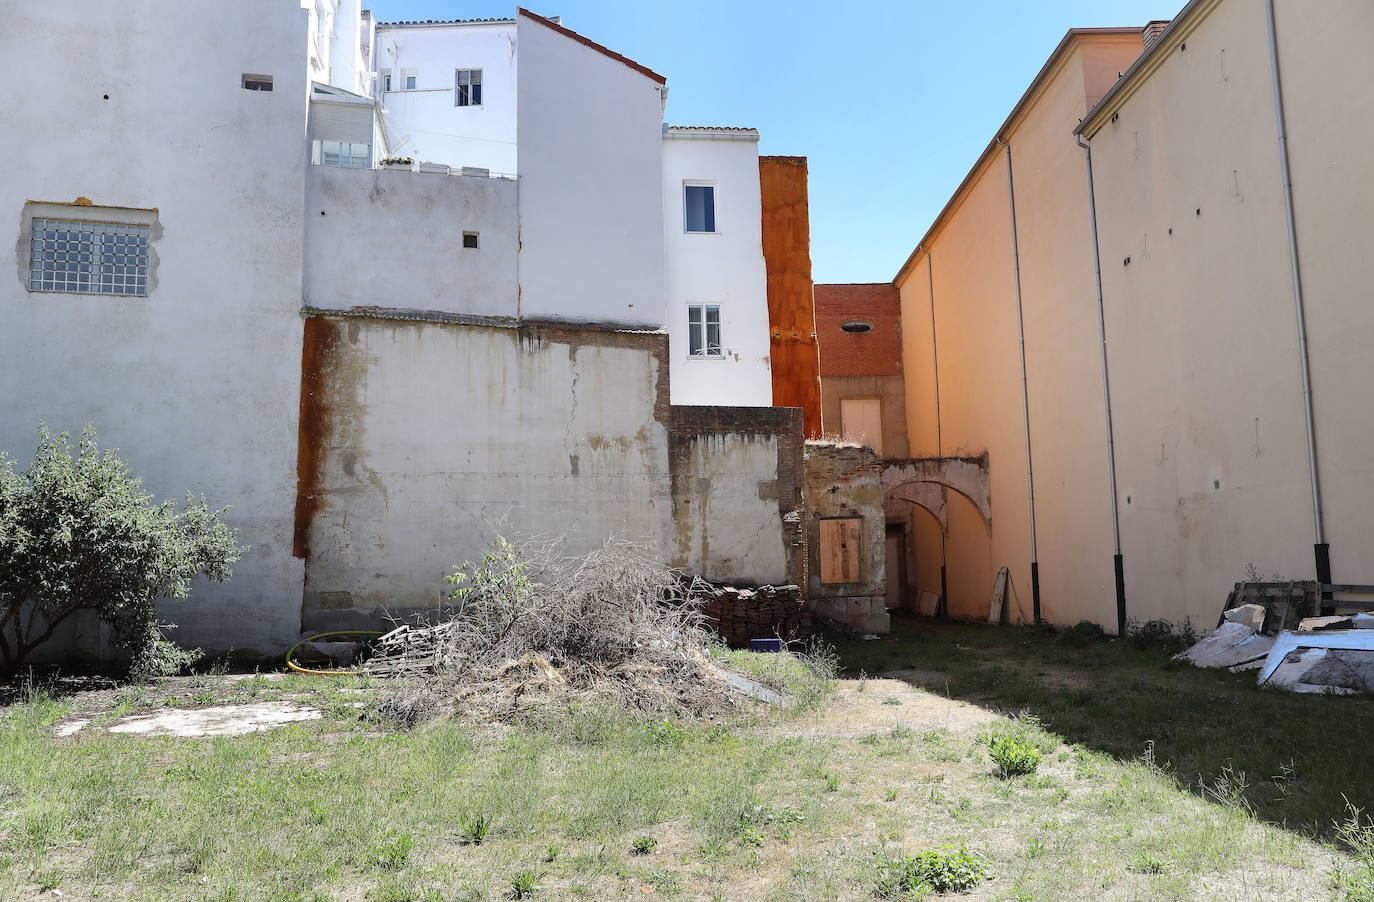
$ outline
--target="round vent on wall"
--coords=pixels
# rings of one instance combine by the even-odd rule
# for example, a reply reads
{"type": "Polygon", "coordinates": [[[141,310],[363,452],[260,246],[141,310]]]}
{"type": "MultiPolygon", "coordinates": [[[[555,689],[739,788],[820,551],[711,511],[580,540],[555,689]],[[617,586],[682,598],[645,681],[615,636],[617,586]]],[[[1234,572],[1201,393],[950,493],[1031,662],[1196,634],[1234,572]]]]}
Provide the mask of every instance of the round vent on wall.
{"type": "Polygon", "coordinates": [[[869,322],[855,320],[846,322],[841,325],[841,329],[847,333],[856,334],[861,334],[871,331],[873,327],[869,322]]]}

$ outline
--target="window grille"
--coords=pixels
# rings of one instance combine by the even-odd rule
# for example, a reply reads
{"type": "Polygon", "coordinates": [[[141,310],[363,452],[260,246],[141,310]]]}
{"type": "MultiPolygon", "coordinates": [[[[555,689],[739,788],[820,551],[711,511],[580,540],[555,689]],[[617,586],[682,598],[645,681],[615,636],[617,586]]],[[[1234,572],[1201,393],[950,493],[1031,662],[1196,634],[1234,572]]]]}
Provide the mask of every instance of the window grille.
{"type": "Polygon", "coordinates": [[[150,230],[148,225],[34,218],[32,222],[30,290],[41,291],[139,296],[147,296],[150,230]]]}

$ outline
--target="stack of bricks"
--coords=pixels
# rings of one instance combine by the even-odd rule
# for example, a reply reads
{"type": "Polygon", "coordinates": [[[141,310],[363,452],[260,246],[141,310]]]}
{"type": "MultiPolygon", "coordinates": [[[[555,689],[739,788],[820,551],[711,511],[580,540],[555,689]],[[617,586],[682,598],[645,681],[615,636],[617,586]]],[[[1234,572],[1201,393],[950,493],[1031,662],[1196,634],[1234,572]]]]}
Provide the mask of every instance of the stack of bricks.
{"type": "Polygon", "coordinates": [[[779,637],[787,641],[811,635],[812,615],[800,588],[795,585],[779,586],[764,586],[754,589],[719,586],[703,591],[700,596],[704,602],[702,608],[711,625],[730,647],[748,648],[751,639],[779,637]]]}

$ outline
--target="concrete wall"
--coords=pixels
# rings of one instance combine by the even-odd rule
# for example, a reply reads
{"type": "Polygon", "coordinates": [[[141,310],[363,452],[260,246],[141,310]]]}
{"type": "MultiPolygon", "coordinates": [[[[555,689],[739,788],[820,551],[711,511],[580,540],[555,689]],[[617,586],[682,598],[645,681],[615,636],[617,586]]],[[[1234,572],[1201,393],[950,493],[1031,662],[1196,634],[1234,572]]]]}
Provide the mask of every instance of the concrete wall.
{"type": "Polygon", "coordinates": [[[808,441],[805,446],[805,488],[807,504],[807,538],[809,549],[809,597],[815,614],[864,632],[886,632],[890,625],[885,603],[886,581],[886,557],[885,516],[880,462],[871,449],[847,444],[822,441],[808,441]],[[862,582],[837,584],[822,583],[820,523],[826,518],[862,518],[861,532],[862,582]]]}
{"type": "Polygon", "coordinates": [[[382,99],[392,155],[457,166],[481,167],[505,174],[517,173],[517,28],[514,22],[453,24],[388,24],[378,25],[374,58],[376,70],[391,70],[393,91],[383,93],[385,80],[378,76],[377,89],[382,99]],[[455,107],[455,73],[457,69],[482,69],[482,105],[455,107]],[[403,70],[416,69],[417,90],[404,91],[403,70]]]}
{"type": "MultiPolygon", "coordinates": [[[[1098,194],[1128,610],[1133,617],[1207,620],[1248,565],[1289,578],[1313,579],[1313,524],[1297,340],[1263,3],[1226,1],[1208,5],[1172,34],[1125,97],[1090,126],[1098,194]]],[[[1374,327],[1367,289],[1374,280],[1374,260],[1361,246],[1374,189],[1366,173],[1370,120],[1350,104],[1374,75],[1368,44],[1374,36],[1374,7],[1358,0],[1330,0],[1316,17],[1306,3],[1278,0],[1277,18],[1300,254],[1306,295],[1318,456],[1334,577],[1339,583],[1364,581],[1374,549],[1374,501],[1367,473],[1374,464],[1374,416],[1364,398],[1366,341],[1374,327]]]]}
{"type": "MultiPolygon", "coordinates": [[[[180,3],[141,0],[126,5],[82,2],[16,5],[0,38],[0,52],[26,69],[61,58],[63,65],[45,67],[41,90],[19,91],[9,99],[6,116],[37,149],[11,158],[0,186],[0,316],[6,325],[0,380],[12,389],[0,396],[0,448],[27,460],[41,419],[57,430],[79,430],[85,421],[95,423],[104,446],[117,448],[158,498],[179,498],[189,489],[233,510],[228,517],[249,549],[227,585],[196,584],[191,600],[162,605],[162,615],[181,625],[175,637],[182,643],[272,651],[293,642],[300,622],[292,600],[299,595],[303,564],[291,554],[298,400],[305,166],[307,12],[294,5],[257,0],[205,6],[189,17],[180,3]],[[154,239],[158,278],[146,298],[28,292],[17,274],[27,267],[29,248],[18,232],[26,200],[70,202],[80,194],[103,206],[158,208],[154,239]],[[244,72],[274,76],[272,93],[242,90],[244,72]],[[92,157],[94,145],[119,149],[118,158],[92,157]],[[187,84],[196,85],[194,103],[186,101],[187,84]]],[[[84,218],[100,219],[99,207],[74,208],[84,218]]]]}
{"type": "Polygon", "coordinates": [[[663,208],[673,400],[675,404],[765,406],[773,404],[772,379],[769,364],[769,331],[766,281],[762,249],[757,134],[733,130],[680,130],[668,130],[663,137],[663,208]],[[689,358],[687,307],[695,303],[720,304],[722,358],[689,358]],[[711,183],[715,189],[716,233],[690,233],[685,231],[684,186],[686,182],[711,183]]]}
{"type": "Polygon", "coordinates": [[[806,589],[807,549],[800,525],[803,506],[802,423],[800,411],[794,408],[673,406],[669,441],[673,512],[668,537],[672,565],[714,581],[744,586],[793,584],[806,589]]]}
{"type": "Polygon", "coordinates": [[[662,83],[539,18],[522,13],[518,27],[521,55],[518,101],[521,242],[520,267],[522,314],[529,318],[600,322],[659,328],[666,323],[662,182],[662,83]]]}
{"type": "Polygon", "coordinates": [[[445,594],[444,576],[462,561],[479,559],[498,530],[568,536],[570,553],[587,549],[613,535],[658,546],[669,518],[667,432],[657,419],[666,413],[660,336],[548,327],[505,328],[417,321],[321,316],[308,320],[306,388],[303,404],[301,537],[308,555],[302,622],[307,628],[380,619],[384,610],[411,611],[439,605],[445,594]]]}
{"type": "MultiPolygon", "coordinates": [[[[1016,189],[1031,439],[1034,455],[1043,617],[1064,624],[1084,618],[1114,624],[1109,506],[1105,491],[1105,423],[1095,327],[1095,299],[1084,162],[1070,135],[1074,126],[1139,52],[1139,32],[1070,34],[1001,134],[1011,148],[1016,189]]],[[[1023,407],[1007,151],[992,145],[895,282],[900,287],[907,423],[912,457],[988,456],[992,526],[958,492],[946,491],[948,529],[942,540],[930,522],[918,529],[918,590],[939,591],[933,566],[919,563],[945,560],[950,614],[960,617],[985,618],[997,568],[1008,565],[1012,580],[1007,608],[1013,621],[1031,617],[1031,531],[1026,463],[1027,425],[1023,407]]]]}
{"type": "Polygon", "coordinates": [[[323,309],[359,307],[397,308],[515,318],[518,314],[517,277],[518,229],[515,181],[406,171],[363,170],[313,165],[308,169],[304,298],[307,305],[323,309]],[[478,249],[463,247],[463,232],[478,232],[478,249]]]}
{"type": "Polygon", "coordinates": [[[762,218],[762,238],[766,269],[774,404],[802,408],[807,438],[819,438],[821,433],[820,388],[810,249],[808,174],[807,158],[792,156],[764,156],[759,159],[762,218]]]}

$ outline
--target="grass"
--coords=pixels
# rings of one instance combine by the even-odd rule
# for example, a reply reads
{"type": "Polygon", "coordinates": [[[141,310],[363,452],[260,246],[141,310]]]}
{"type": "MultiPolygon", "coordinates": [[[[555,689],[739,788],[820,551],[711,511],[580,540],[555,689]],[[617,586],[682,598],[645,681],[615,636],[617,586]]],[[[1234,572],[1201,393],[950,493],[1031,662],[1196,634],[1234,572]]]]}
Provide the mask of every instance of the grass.
{"type": "MultiPolygon", "coordinates": [[[[378,687],[355,679],[213,677],[62,699],[33,694],[0,711],[0,902],[60,889],[64,898],[289,902],[538,899],[746,899],[764,902],[855,902],[892,894],[912,899],[977,878],[968,900],[1334,898],[1374,902],[1374,825],[1342,803],[1321,829],[1352,852],[1338,854],[1295,831],[1275,828],[1265,760],[1245,731],[1211,733],[1217,767],[1190,772],[1176,736],[1201,700],[1231,692],[1278,717],[1292,699],[1199,672],[1169,668],[1159,654],[1098,641],[1068,652],[1039,631],[964,627],[922,631],[901,624],[899,641],[842,643],[847,666],[873,676],[833,683],[785,655],[721,654],[728,662],[812,702],[732,723],[640,722],[613,708],[591,706],[550,713],[509,729],[447,721],[402,733],[358,716],[378,687]],[[284,698],[314,704],[325,717],[258,734],[192,740],[113,735],[98,729],[119,711],[195,705],[207,693],[219,703],[284,698]],[[1090,676],[1125,685],[1093,735],[1077,716],[1056,717],[1053,691],[1090,676]],[[988,754],[1000,742],[1041,756],[1034,773],[997,775],[988,754]],[[889,669],[914,666],[943,674],[928,691],[881,676],[889,669]],[[98,721],[69,739],[54,739],[52,726],[77,714],[98,721]],[[1150,694],[1172,695],[1168,707],[1154,706],[1150,694]]],[[[1326,796],[1314,774],[1347,774],[1338,739],[1334,764],[1314,749],[1290,748],[1283,784],[1304,806],[1326,796]]],[[[1345,704],[1325,727],[1357,730],[1364,700],[1308,697],[1303,705],[1345,704]]],[[[1221,714],[1248,724],[1240,705],[1225,704],[1221,714]]]]}

